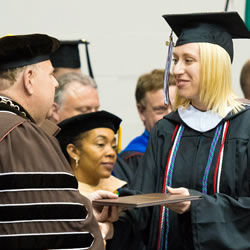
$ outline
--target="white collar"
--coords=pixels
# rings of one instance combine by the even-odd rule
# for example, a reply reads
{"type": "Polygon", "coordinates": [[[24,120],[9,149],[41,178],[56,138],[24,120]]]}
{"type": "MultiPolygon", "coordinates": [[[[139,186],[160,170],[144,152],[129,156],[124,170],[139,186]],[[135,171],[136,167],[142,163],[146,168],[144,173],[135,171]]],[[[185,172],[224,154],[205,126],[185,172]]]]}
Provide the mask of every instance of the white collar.
{"type": "Polygon", "coordinates": [[[15,113],[10,111],[0,110],[0,112],[3,112],[12,114],[17,115],[15,113]]]}
{"type": "MultiPolygon", "coordinates": [[[[193,129],[200,132],[206,132],[214,128],[220,123],[223,118],[216,113],[214,111],[210,110],[203,112],[197,109],[191,105],[189,105],[189,106],[186,110],[182,107],[178,108],[178,112],[183,122],[193,129]]],[[[227,113],[229,113],[232,109],[233,108],[229,107],[227,109],[227,113]]]]}

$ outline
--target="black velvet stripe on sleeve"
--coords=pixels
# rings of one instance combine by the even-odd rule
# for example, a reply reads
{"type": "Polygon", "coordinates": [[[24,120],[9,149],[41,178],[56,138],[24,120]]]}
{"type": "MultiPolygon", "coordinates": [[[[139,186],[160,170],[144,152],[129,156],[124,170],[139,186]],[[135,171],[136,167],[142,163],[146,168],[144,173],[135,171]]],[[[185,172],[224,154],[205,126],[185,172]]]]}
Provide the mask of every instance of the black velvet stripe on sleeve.
{"type": "Polygon", "coordinates": [[[68,248],[83,249],[81,248],[88,249],[93,243],[94,240],[93,235],[87,232],[85,233],[79,233],[75,232],[77,233],[72,233],[68,234],[64,233],[60,234],[55,234],[45,235],[41,234],[37,235],[14,236],[10,235],[8,237],[4,237],[0,236],[0,246],[4,249],[63,249],[68,248]]]}
{"type": "Polygon", "coordinates": [[[62,173],[49,174],[45,173],[28,173],[20,174],[13,173],[9,174],[0,175],[0,190],[24,189],[33,189],[37,188],[41,189],[42,188],[46,189],[53,188],[59,188],[63,189],[68,188],[72,188],[77,189],[78,185],[76,180],[74,176],[62,173]]]}
{"type": "Polygon", "coordinates": [[[0,221],[3,222],[14,221],[37,220],[53,220],[78,219],[76,220],[86,219],[88,213],[85,207],[81,204],[35,204],[30,205],[30,204],[21,205],[0,206],[0,221]]]}

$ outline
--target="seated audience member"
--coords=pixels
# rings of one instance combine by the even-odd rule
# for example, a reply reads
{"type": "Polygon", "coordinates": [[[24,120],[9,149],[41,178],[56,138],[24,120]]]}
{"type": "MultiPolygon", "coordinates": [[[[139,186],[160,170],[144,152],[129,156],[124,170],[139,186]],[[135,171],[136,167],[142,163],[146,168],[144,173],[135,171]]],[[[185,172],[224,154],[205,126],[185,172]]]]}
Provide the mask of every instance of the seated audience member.
{"type": "MultiPolygon", "coordinates": [[[[164,75],[164,70],[159,70],[155,69],[150,73],[144,74],[138,78],[135,94],[137,106],[138,111],[141,119],[144,125],[145,129],[144,133],[131,141],[128,146],[118,155],[127,162],[133,171],[137,169],[139,162],[143,155],[146,149],[148,143],[149,135],[150,131],[157,121],[161,119],[166,115],[172,111],[171,105],[164,105],[164,93],[163,89],[164,75]]],[[[171,103],[173,103],[176,90],[175,81],[174,77],[170,74],[169,85],[169,94],[171,103]]]]}
{"type": "Polygon", "coordinates": [[[111,175],[115,163],[117,158],[116,147],[116,139],[115,135],[119,127],[121,120],[120,118],[106,111],[99,111],[86,114],[75,116],[65,120],[57,125],[62,129],[57,136],[59,142],[62,150],[69,162],[78,181],[80,193],[84,194],[98,190],[105,190],[113,192],[118,192],[116,191],[127,183],[111,175]]]}
{"type": "MultiPolygon", "coordinates": [[[[46,127],[45,132],[42,128],[48,112],[53,102],[55,89],[59,85],[53,75],[53,68],[50,61],[50,54],[59,47],[59,40],[43,34],[30,34],[28,35],[8,36],[0,38],[0,148],[1,208],[0,246],[4,249],[89,249],[104,249],[103,240],[89,200],[79,193],[77,182],[69,165],[52,133],[52,127],[46,127]]],[[[97,193],[87,196],[94,200],[106,197],[116,197],[111,192],[97,193]]],[[[105,220],[103,216],[95,211],[98,220],[105,220]]]]}
{"type": "Polygon", "coordinates": [[[250,99],[250,60],[248,60],[243,66],[241,70],[240,77],[240,84],[243,94],[246,99],[250,99]]]}
{"type": "Polygon", "coordinates": [[[54,52],[51,56],[51,63],[55,70],[54,73],[56,78],[64,74],[69,73],[75,72],[76,73],[82,73],[81,68],[81,63],[79,49],[79,44],[85,44],[86,56],[89,74],[91,78],[94,78],[91,66],[89,54],[88,47],[89,42],[88,42],[84,40],[64,40],[60,41],[60,46],[58,50],[54,52]]]}
{"type": "Polygon", "coordinates": [[[49,114],[48,118],[56,123],[58,123],[63,120],[76,115],[83,114],[91,112],[95,112],[98,110],[100,105],[96,82],[92,78],[87,75],[79,73],[68,73],[63,75],[58,78],[59,87],[56,89],[54,102],[49,114]]]}

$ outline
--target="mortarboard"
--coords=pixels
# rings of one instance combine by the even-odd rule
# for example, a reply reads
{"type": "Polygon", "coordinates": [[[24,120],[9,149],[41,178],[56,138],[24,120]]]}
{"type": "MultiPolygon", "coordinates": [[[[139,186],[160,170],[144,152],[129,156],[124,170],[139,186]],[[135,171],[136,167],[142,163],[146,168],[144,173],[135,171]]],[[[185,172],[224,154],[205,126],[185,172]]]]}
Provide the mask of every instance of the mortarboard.
{"type": "Polygon", "coordinates": [[[15,35],[5,36],[0,38],[0,70],[6,70],[14,68],[21,67],[41,62],[50,59],[50,56],[60,45],[59,41],[55,38],[44,34],[28,34],[26,35],[15,35]]]}
{"type": "Polygon", "coordinates": [[[57,125],[61,128],[60,132],[56,135],[56,136],[65,155],[67,156],[66,150],[66,146],[70,143],[72,143],[77,136],[84,132],[97,128],[109,128],[115,132],[113,133],[117,133],[119,127],[122,120],[120,118],[113,114],[106,111],[96,111],[98,112],[93,112],[85,114],[78,115],[64,120],[57,125]]]}
{"type": "MultiPolygon", "coordinates": [[[[244,22],[240,16],[237,12],[208,12],[206,13],[176,14],[171,14],[163,15],[163,17],[169,25],[178,38],[175,46],[183,45],[189,43],[195,43],[204,42],[209,43],[216,44],[220,46],[226,50],[230,57],[233,62],[233,43],[232,39],[239,38],[250,38],[250,33],[244,22]]],[[[168,89],[167,84],[169,71],[171,62],[172,53],[172,49],[173,48],[169,47],[169,52],[166,65],[166,70],[164,79],[165,99],[165,103],[169,103],[168,96],[168,89]]],[[[170,46],[171,44],[171,38],[170,39],[170,46]]]]}
{"type": "Polygon", "coordinates": [[[250,38],[250,33],[244,22],[240,16],[237,12],[210,12],[206,13],[179,14],[162,15],[167,22],[178,38],[176,45],[177,46],[189,43],[200,42],[205,42],[209,43],[216,44],[224,48],[230,56],[232,62],[233,58],[233,46],[232,39],[239,38],[250,38]]]}
{"type": "Polygon", "coordinates": [[[60,47],[56,52],[52,54],[51,59],[52,64],[54,68],[80,68],[81,66],[80,56],[78,44],[85,44],[86,55],[89,74],[93,79],[93,73],[92,71],[90,59],[88,49],[89,42],[85,40],[63,40],[61,41],[60,42],[61,46],[60,47]]]}

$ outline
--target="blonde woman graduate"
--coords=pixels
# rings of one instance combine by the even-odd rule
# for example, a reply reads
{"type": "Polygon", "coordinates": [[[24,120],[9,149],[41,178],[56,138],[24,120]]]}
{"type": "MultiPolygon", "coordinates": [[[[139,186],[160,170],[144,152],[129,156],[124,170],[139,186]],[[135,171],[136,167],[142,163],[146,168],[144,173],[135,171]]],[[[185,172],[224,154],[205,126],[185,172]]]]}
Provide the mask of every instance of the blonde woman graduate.
{"type": "Polygon", "coordinates": [[[231,77],[232,73],[231,65],[233,60],[233,38],[250,38],[250,33],[237,12],[215,13],[176,14],[163,16],[178,38],[173,48],[173,66],[172,71],[176,80],[177,92],[173,112],[159,121],[151,131],[148,146],[138,170],[133,188],[144,193],[161,192],[186,195],[200,194],[203,198],[199,201],[174,203],[166,206],[158,206],[140,209],[127,212],[127,220],[121,220],[115,223],[115,233],[112,244],[124,246],[116,249],[136,249],[132,246],[126,248],[126,240],[122,230],[127,230],[128,225],[136,225],[136,229],[140,231],[145,249],[178,250],[191,249],[207,250],[216,249],[245,250],[250,248],[250,135],[250,110],[248,105],[238,99],[233,90],[231,77]]]}

